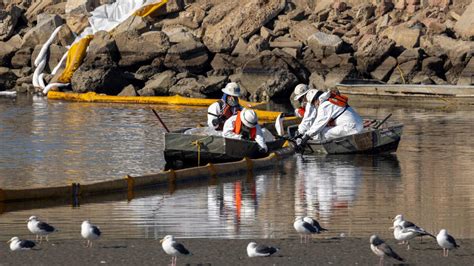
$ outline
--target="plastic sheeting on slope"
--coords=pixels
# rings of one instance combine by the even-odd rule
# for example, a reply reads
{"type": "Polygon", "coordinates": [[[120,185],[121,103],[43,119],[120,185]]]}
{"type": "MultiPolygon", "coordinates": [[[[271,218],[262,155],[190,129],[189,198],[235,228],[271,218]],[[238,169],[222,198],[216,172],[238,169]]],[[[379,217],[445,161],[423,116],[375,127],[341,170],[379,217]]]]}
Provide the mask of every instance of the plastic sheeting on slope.
{"type": "Polygon", "coordinates": [[[47,55],[50,45],[62,26],[60,26],[54,31],[48,41],[43,46],[38,56],[35,60],[36,69],[34,73],[32,83],[37,88],[41,88],[43,94],[47,94],[52,87],[57,86],[66,86],[68,85],[75,70],[81,65],[82,61],[85,56],[88,45],[94,34],[99,31],[111,31],[129,17],[133,15],[140,16],[148,16],[162,6],[168,2],[168,0],[117,0],[115,3],[102,5],[91,12],[92,16],[88,18],[90,27],[88,27],[76,38],[71,47],[74,47],[74,44],[79,43],[74,50],[69,49],[51,73],[55,74],[68,54],[66,67],[61,76],[58,83],[50,84],[46,86],[43,79],[42,73],[46,65],[47,55]]]}

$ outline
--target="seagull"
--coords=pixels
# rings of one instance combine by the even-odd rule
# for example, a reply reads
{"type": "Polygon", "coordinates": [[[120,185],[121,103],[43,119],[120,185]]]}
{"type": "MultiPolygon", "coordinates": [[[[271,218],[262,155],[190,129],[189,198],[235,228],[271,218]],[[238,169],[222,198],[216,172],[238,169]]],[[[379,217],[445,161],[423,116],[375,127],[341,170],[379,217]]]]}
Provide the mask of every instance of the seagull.
{"type": "Polygon", "coordinates": [[[46,223],[41,221],[35,216],[31,216],[27,221],[27,226],[30,232],[36,235],[36,241],[38,241],[38,237],[41,244],[43,237],[44,236],[46,237],[46,241],[50,241],[48,239],[48,235],[53,232],[57,231],[54,227],[46,223]]]}
{"type": "Polygon", "coordinates": [[[260,256],[265,257],[270,256],[278,251],[279,249],[274,247],[262,245],[256,245],[258,244],[254,242],[250,242],[247,247],[247,253],[249,257],[258,257],[260,256]]]}
{"type": "Polygon", "coordinates": [[[308,235],[312,234],[319,233],[318,229],[316,227],[309,223],[305,221],[304,221],[302,217],[296,217],[295,220],[294,224],[293,224],[295,229],[300,235],[300,243],[304,243],[303,242],[302,240],[304,235],[305,241],[306,244],[307,240],[308,235]]]}
{"type": "Polygon", "coordinates": [[[404,243],[406,242],[407,248],[408,251],[410,248],[409,241],[417,236],[418,236],[418,232],[413,228],[409,227],[410,228],[402,228],[402,226],[398,225],[394,227],[394,236],[396,240],[401,241],[404,243]]]}
{"type": "Polygon", "coordinates": [[[81,229],[81,234],[83,238],[87,240],[86,245],[86,247],[92,247],[92,240],[96,240],[97,239],[101,236],[101,232],[97,226],[93,225],[87,220],[86,220],[82,222],[81,229]]]}
{"type": "Polygon", "coordinates": [[[449,253],[450,248],[451,249],[460,247],[452,236],[448,234],[446,229],[441,229],[436,238],[438,245],[443,248],[443,256],[448,257],[449,253]]]}
{"type": "Polygon", "coordinates": [[[27,250],[31,250],[35,245],[36,244],[32,241],[28,240],[21,240],[17,237],[13,237],[6,243],[10,243],[10,248],[12,251],[27,250]]]}
{"type": "Polygon", "coordinates": [[[383,265],[383,261],[385,256],[393,258],[399,261],[404,261],[404,259],[402,258],[391,249],[392,248],[376,235],[373,235],[370,237],[371,249],[376,255],[380,257],[379,265],[383,265]]]}
{"type": "Polygon", "coordinates": [[[160,242],[162,243],[162,247],[165,252],[169,255],[173,256],[171,262],[171,266],[176,265],[178,255],[192,255],[181,243],[177,243],[172,235],[166,235],[160,242]]]}
{"type": "Polygon", "coordinates": [[[391,229],[395,229],[396,226],[399,225],[403,228],[410,228],[416,231],[417,233],[416,237],[417,236],[421,237],[421,241],[422,241],[422,237],[426,235],[431,237],[435,239],[436,237],[425,230],[424,229],[409,221],[404,220],[404,218],[402,214],[398,214],[393,220],[393,227],[389,228],[391,229]]]}
{"type": "Polygon", "coordinates": [[[319,222],[316,220],[310,217],[304,217],[303,220],[304,221],[314,226],[318,231],[318,233],[322,232],[323,231],[328,231],[328,230],[320,226],[319,222]]]}

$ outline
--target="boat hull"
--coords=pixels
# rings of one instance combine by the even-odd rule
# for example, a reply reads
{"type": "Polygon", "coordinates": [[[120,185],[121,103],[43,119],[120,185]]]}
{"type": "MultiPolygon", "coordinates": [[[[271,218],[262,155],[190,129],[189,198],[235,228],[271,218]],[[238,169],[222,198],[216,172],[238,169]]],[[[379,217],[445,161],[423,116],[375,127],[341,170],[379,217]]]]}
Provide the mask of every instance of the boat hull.
{"type": "Polygon", "coordinates": [[[400,141],[403,130],[403,125],[399,124],[394,125],[388,125],[377,129],[373,128],[367,128],[361,133],[321,142],[313,141],[309,141],[304,152],[309,153],[316,152],[314,153],[337,154],[345,154],[366,153],[370,154],[379,153],[391,153],[396,152],[400,141]]]}
{"type": "MultiPolygon", "coordinates": [[[[186,129],[165,134],[165,145],[164,156],[167,163],[167,168],[179,168],[182,166],[203,165],[209,163],[214,163],[234,161],[240,160],[245,157],[254,158],[259,158],[266,155],[259,152],[258,144],[253,141],[225,138],[221,136],[210,135],[210,136],[190,134],[183,134],[186,129]]],[[[278,139],[267,143],[269,153],[282,147],[286,140],[278,139]]]]}

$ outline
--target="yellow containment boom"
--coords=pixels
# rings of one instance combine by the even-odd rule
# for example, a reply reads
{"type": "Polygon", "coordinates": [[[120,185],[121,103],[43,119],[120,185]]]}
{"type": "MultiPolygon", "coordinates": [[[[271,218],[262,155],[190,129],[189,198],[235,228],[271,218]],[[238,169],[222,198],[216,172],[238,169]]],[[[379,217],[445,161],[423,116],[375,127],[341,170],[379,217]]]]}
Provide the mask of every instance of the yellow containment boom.
{"type": "MultiPolygon", "coordinates": [[[[7,202],[47,199],[67,198],[71,198],[83,197],[93,195],[102,195],[119,191],[125,191],[132,192],[139,189],[151,186],[168,186],[170,189],[180,183],[188,183],[192,181],[207,179],[218,176],[225,176],[231,173],[244,172],[251,172],[255,170],[273,167],[280,162],[282,158],[292,155],[295,150],[291,147],[286,147],[268,155],[267,157],[256,159],[245,158],[239,161],[216,164],[208,164],[205,166],[195,167],[184,169],[163,171],[153,174],[138,176],[133,176],[128,175],[124,178],[120,178],[98,182],[81,184],[75,183],[69,185],[53,187],[48,187],[17,189],[0,189],[0,203],[7,202]]],[[[0,204],[0,214],[2,205],[0,204]]]]}
{"type": "MultiPolygon", "coordinates": [[[[49,98],[47,99],[86,102],[118,103],[148,104],[178,105],[191,106],[201,106],[206,107],[218,100],[216,99],[192,98],[177,95],[173,96],[113,96],[94,93],[96,92],[80,93],[69,93],[54,91],[50,91],[47,96],[49,98]]],[[[254,109],[256,112],[260,120],[269,120],[274,121],[281,112],[260,110],[254,109]]],[[[242,106],[255,108],[254,107],[263,103],[256,103],[239,100],[242,106]]]]}

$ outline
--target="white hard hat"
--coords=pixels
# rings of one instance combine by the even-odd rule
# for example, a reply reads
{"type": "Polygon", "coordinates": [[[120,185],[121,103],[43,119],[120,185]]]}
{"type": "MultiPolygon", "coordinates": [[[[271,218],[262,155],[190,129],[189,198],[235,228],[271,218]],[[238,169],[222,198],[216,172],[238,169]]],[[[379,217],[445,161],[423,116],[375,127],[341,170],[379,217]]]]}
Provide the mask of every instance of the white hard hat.
{"type": "Polygon", "coordinates": [[[243,124],[249,128],[253,128],[257,125],[258,121],[257,115],[254,110],[244,108],[240,113],[240,118],[243,124]]]}
{"type": "Polygon", "coordinates": [[[233,96],[240,97],[240,88],[238,84],[234,82],[229,82],[222,91],[223,92],[228,95],[233,96]]]}
{"type": "Polygon", "coordinates": [[[294,92],[295,96],[294,95],[294,100],[297,101],[302,97],[309,91],[309,87],[305,84],[298,84],[295,88],[294,92]]]}
{"type": "Polygon", "coordinates": [[[324,93],[323,92],[315,89],[310,89],[306,94],[306,98],[308,102],[309,103],[310,103],[315,99],[319,98],[320,95],[324,93]]]}

